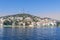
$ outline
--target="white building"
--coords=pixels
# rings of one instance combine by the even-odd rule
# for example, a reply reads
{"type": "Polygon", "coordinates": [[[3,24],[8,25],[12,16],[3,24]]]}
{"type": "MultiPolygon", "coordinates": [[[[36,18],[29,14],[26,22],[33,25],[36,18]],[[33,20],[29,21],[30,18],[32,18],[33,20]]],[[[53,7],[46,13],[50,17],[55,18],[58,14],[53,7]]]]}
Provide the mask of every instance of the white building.
{"type": "Polygon", "coordinates": [[[28,17],[27,16],[24,20],[28,21],[32,21],[32,18],[28,17]]]}
{"type": "Polygon", "coordinates": [[[16,20],[23,20],[23,17],[15,17],[16,20]]]}

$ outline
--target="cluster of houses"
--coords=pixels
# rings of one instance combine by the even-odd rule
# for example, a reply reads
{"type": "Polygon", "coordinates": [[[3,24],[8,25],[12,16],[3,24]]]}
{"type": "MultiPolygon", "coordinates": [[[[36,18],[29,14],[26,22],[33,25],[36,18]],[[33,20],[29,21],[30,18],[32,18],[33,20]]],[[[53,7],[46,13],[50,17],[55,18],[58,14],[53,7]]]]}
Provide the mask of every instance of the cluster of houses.
{"type": "Polygon", "coordinates": [[[54,20],[47,18],[42,18],[34,17],[36,18],[26,17],[27,18],[21,17],[13,17],[3,18],[4,17],[0,18],[0,25],[16,25],[29,26],[56,26],[57,24],[56,25],[56,20],[54,20]]]}

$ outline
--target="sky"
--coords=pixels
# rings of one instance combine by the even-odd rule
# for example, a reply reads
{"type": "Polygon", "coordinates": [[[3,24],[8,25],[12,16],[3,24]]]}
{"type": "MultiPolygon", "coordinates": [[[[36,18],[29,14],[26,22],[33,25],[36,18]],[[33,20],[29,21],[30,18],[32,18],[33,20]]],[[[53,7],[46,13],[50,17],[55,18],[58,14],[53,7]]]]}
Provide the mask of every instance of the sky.
{"type": "Polygon", "coordinates": [[[11,15],[20,13],[24,12],[29,14],[34,15],[41,17],[47,17],[60,20],[60,0],[0,0],[0,16],[11,15]]]}

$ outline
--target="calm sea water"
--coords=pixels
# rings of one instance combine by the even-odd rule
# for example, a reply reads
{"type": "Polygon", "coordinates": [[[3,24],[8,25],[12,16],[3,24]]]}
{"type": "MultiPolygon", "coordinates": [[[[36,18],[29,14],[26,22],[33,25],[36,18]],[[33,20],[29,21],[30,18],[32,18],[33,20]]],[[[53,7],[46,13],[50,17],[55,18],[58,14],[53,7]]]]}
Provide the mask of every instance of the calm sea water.
{"type": "Polygon", "coordinates": [[[60,40],[60,27],[52,27],[54,28],[48,27],[50,28],[46,27],[42,27],[36,28],[37,27],[31,28],[29,28],[25,27],[27,28],[20,27],[10,28],[4,27],[6,28],[0,28],[0,40],[60,40]]]}

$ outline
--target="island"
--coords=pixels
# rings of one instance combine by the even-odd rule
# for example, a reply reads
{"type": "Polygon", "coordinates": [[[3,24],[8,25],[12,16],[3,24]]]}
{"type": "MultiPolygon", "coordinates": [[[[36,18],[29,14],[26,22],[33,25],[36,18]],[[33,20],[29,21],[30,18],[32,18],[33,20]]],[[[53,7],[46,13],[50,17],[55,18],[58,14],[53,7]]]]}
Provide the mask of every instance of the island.
{"type": "Polygon", "coordinates": [[[22,13],[13,15],[4,16],[0,17],[0,25],[13,25],[26,26],[59,26],[60,25],[60,21],[57,21],[57,20],[46,17],[43,18],[36,16],[25,13],[22,13]]]}

